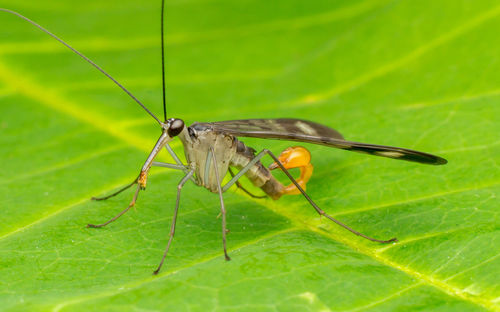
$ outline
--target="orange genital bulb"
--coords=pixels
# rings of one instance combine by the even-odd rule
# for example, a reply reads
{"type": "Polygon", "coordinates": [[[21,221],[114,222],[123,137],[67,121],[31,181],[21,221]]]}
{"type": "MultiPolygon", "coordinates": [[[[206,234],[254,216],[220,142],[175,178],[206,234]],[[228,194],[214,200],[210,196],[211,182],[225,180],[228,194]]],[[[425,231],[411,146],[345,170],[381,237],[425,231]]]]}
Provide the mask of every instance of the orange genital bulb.
{"type": "MultiPolygon", "coordinates": [[[[299,146],[294,146],[286,149],[281,153],[278,159],[283,165],[287,169],[300,168],[300,177],[296,180],[301,187],[306,191],[306,184],[309,180],[312,175],[313,169],[313,165],[310,163],[311,159],[311,155],[309,151],[303,147],[299,146]]],[[[289,184],[291,185],[286,186],[283,190],[282,194],[292,195],[301,193],[293,183],[289,184]]],[[[273,170],[279,167],[276,162],[269,166],[269,170],[273,170]]]]}

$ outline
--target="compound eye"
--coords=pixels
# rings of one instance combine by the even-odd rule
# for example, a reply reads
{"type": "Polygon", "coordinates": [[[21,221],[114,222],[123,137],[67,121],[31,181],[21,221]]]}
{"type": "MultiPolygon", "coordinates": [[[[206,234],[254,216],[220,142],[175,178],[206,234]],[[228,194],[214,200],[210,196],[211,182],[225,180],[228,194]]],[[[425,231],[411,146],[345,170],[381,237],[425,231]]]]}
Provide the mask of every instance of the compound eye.
{"type": "Polygon", "coordinates": [[[170,123],[170,127],[168,129],[168,134],[170,137],[174,137],[178,135],[183,129],[184,128],[184,124],[183,120],[179,119],[175,119],[170,123]]]}

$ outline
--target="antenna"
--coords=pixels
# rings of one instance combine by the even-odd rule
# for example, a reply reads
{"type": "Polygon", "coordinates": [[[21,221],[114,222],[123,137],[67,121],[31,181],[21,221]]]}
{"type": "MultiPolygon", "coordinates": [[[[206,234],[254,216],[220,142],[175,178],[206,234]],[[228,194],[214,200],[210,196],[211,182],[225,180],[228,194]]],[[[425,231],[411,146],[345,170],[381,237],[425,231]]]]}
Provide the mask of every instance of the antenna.
{"type": "Polygon", "coordinates": [[[28,18],[14,11],[8,9],[0,8],[0,12],[1,11],[12,14],[28,22],[38,28],[58,41],[64,45],[85,60],[102,73],[117,85],[125,92],[136,102],[149,114],[161,125],[163,124],[157,117],[128,90],[121,84],[105,71],[91,60],[58,37],[40,25],[28,18]]]}
{"type": "Polygon", "coordinates": [[[163,110],[165,123],[167,121],[166,106],[166,91],[165,72],[165,68],[164,47],[164,10],[165,2],[166,1],[162,0],[161,5],[161,55],[162,61],[162,82],[163,104],[163,110]]]}

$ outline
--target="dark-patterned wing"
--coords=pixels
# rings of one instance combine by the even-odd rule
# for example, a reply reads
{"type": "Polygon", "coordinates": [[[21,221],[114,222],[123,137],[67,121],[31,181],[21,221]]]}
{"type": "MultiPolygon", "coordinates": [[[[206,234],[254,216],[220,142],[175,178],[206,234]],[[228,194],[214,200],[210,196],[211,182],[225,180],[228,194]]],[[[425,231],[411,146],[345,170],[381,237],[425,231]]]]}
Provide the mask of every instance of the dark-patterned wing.
{"type": "Polygon", "coordinates": [[[313,143],[337,148],[352,151],[385,157],[427,164],[438,165],[447,164],[446,160],[438,156],[426,153],[403,148],[347,141],[343,137],[339,132],[326,126],[313,122],[297,119],[249,119],[245,120],[224,121],[209,123],[194,123],[192,127],[210,128],[214,131],[227,133],[239,137],[251,137],[269,139],[275,139],[313,143]]]}
{"type": "Polygon", "coordinates": [[[236,136],[251,137],[277,139],[288,139],[295,134],[300,135],[305,135],[321,137],[327,137],[344,140],[343,136],[338,131],[323,125],[310,121],[295,119],[281,118],[283,119],[256,119],[238,120],[224,121],[209,123],[196,123],[192,125],[209,126],[212,130],[230,133],[236,136]]]}

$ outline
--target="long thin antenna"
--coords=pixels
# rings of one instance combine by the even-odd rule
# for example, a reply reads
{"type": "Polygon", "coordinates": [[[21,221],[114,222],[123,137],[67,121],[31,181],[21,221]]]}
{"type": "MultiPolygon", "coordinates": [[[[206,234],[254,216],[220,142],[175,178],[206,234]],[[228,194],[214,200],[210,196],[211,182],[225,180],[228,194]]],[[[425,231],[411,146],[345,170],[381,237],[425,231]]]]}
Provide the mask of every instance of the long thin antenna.
{"type": "Polygon", "coordinates": [[[164,118],[165,122],[167,120],[166,107],[166,91],[165,72],[165,68],[164,47],[164,10],[165,2],[166,1],[162,0],[161,5],[161,55],[162,61],[162,84],[163,102],[163,106],[164,118]]]}
{"type": "Polygon", "coordinates": [[[38,28],[58,41],[64,45],[85,60],[102,73],[106,76],[117,85],[125,92],[136,102],[162,126],[162,123],[157,117],[128,90],[121,84],[105,71],[91,60],[58,37],[40,25],[28,18],[14,11],[4,8],[0,8],[0,12],[1,11],[12,14],[23,19],[38,28]]]}

